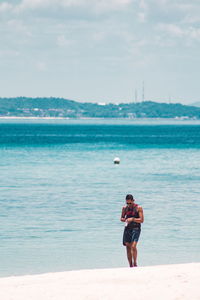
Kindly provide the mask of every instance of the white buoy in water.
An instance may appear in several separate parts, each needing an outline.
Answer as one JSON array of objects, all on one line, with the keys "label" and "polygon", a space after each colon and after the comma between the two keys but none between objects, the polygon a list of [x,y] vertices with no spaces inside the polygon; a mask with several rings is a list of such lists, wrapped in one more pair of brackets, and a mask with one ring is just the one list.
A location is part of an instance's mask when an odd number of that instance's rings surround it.
[{"label": "white buoy in water", "polygon": [[120,158],[119,157],[115,157],[113,161],[115,165],[116,164],[120,164]]}]

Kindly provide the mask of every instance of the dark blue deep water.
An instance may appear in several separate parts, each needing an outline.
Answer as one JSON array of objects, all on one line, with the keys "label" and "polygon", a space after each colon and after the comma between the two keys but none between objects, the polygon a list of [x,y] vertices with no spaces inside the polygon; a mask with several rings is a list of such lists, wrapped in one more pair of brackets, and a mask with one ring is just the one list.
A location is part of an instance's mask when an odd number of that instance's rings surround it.
[{"label": "dark blue deep water", "polygon": [[178,147],[176,146],[185,147],[200,147],[200,125],[158,125],[118,124],[117,125],[111,124],[64,124],[18,124],[14,124],[1,124],[0,129],[0,144],[31,145],[36,145],[41,146],[41,145],[64,144],[83,143],[82,144],[88,143],[95,144],[108,143],[108,145],[113,144],[133,145],[145,147]]}]

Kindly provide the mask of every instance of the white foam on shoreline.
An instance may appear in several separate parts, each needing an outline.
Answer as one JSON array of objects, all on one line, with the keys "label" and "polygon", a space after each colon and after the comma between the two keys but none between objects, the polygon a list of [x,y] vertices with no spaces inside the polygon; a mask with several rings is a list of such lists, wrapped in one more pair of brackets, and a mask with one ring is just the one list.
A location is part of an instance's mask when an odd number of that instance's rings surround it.
[{"label": "white foam on shoreline", "polygon": [[65,272],[41,274],[42,275],[30,275],[14,277],[0,278],[0,299],[5,300],[72,300],[104,300],[125,299],[144,300],[148,299],[177,300],[200,300],[200,294],[199,282],[200,274],[200,263],[191,263],[189,264],[170,265],[130,268],[103,269],[91,270],[69,271]]}]

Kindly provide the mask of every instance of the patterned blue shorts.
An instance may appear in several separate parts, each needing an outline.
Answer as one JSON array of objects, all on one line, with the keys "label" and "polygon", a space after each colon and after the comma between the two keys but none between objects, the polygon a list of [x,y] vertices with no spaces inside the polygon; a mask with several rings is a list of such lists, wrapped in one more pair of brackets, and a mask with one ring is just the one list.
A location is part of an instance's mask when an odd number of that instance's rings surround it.
[{"label": "patterned blue shorts", "polygon": [[138,242],[140,236],[141,230],[141,228],[136,228],[130,229],[126,227],[124,229],[123,240],[123,244],[125,247],[126,243]]}]

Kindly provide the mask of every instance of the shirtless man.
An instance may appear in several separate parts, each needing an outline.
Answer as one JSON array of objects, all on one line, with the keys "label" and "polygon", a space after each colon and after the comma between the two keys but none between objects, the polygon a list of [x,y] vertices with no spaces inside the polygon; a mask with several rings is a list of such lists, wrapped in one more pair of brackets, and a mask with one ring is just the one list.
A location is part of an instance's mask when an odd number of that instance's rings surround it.
[{"label": "shirtless man", "polygon": [[144,219],[143,211],[142,207],[134,203],[135,200],[131,194],[126,195],[126,204],[127,205],[122,208],[121,221],[126,223],[124,230],[123,239],[123,245],[126,246],[128,262],[129,262],[130,267],[137,267],[137,242],[138,242],[141,230],[141,223],[143,223]]}]

